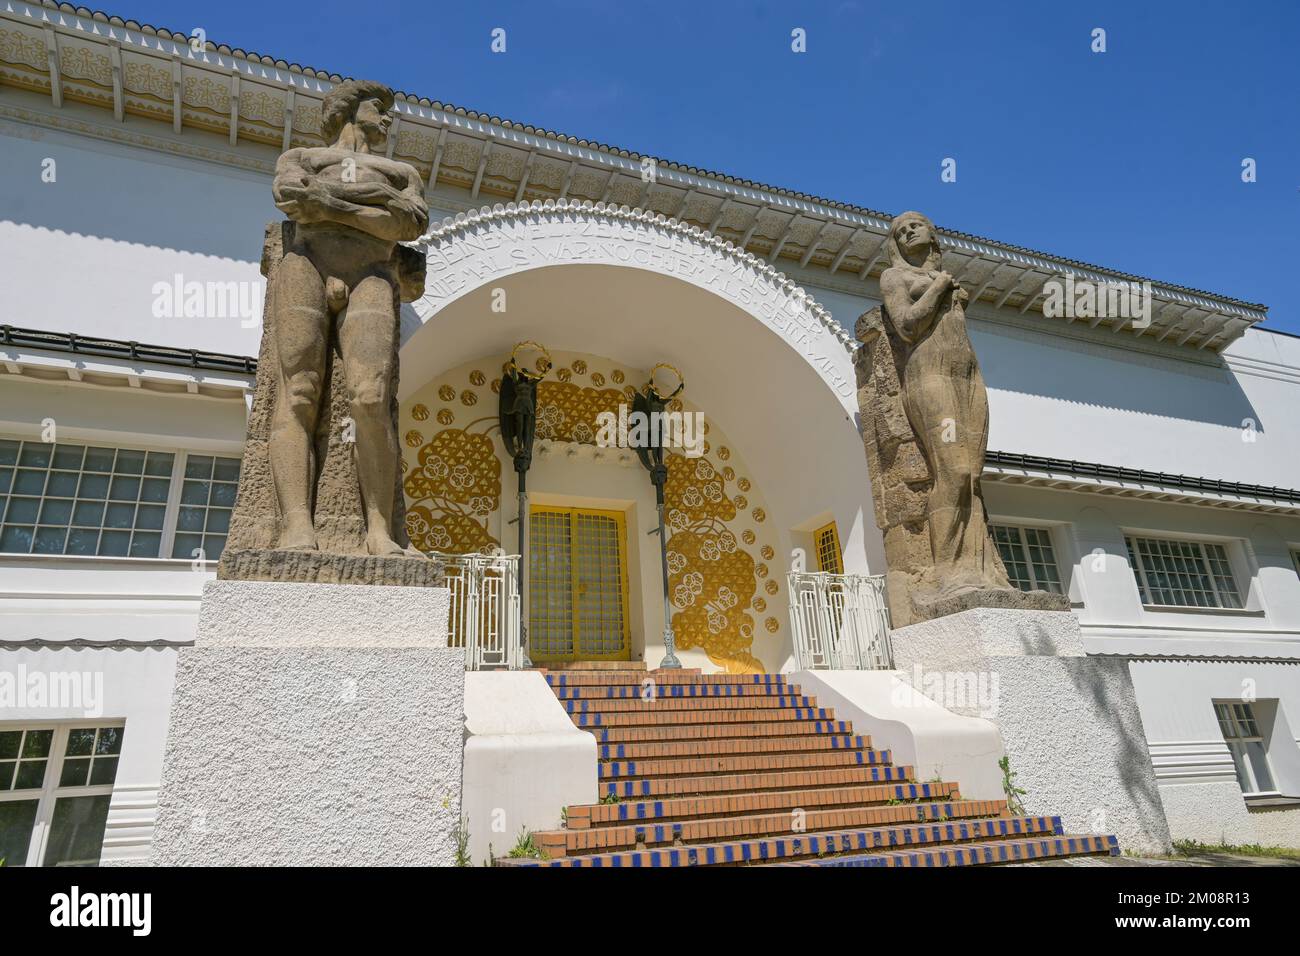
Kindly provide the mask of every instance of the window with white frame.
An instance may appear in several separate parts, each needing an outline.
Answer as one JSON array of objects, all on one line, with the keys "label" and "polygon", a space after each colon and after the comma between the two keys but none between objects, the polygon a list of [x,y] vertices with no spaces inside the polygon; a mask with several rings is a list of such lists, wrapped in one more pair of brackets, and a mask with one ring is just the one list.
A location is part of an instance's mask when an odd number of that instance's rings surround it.
[{"label": "window with white frame", "polygon": [[191,454],[181,451],[143,450],[0,438],[0,552],[34,554],[192,559],[200,547],[206,560],[216,560],[224,548],[241,464],[238,458]]},{"label": "window with white frame", "polygon": [[1125,539],[1130,560],[1144,605],[1239,609],[1243,607],[1227,553],[1223,545],[1209,542],[1155,539],[1127,535]]},{"label": "window with white frame", "polygon": [[1229,701],[1214,703],[1215,712],[1226,743],[1232,756],[1241,789],[1246,794],[1272,792],[1275,788],[1267,757],[1267,744],[1259,728],[1254,706],[1245,702]]},{"label": "window with white frame", "polygon": [[1023,591],[1041,590],[1059,594],[1064,593],[1049,531],[1045,528],[992,525],[990,530],[1006,568],[1010,582]]},{"label": "window with white frame", "polygon": [[0,724],[0,864],[7,866],[94,866],[99,862],[109,807],[124,735],[123,725],[71,724],[18,726]]}]

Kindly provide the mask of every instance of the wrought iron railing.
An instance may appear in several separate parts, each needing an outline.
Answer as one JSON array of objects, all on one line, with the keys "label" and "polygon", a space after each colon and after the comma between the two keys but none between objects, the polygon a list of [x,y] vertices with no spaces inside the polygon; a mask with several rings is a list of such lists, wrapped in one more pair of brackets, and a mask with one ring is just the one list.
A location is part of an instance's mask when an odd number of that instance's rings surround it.
[{"label": "wrought iron railing", "polygon": [[882,575],[838,574],[803,571],[803,552],[798,550],[788,576],[791,621],[797,669],[893,669],[893,660],[889,634],[890,625]]},{"label": "wrought iron railing", "polygon": [[445,583],[451,593],[449,646],[464,648],[466,670],[499,669],[518,669],[525,665],[520,628],[520,597],[518,585],[518,555],[456,555],[431,552],[431,556],[446,562]]}]

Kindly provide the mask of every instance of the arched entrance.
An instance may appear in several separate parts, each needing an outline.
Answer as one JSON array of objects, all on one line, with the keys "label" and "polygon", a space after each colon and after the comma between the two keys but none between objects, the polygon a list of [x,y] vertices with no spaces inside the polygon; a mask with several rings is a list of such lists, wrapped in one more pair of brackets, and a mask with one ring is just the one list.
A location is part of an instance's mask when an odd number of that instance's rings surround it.
[{"label": "arched entrance", "polygon": [[686,375],[686,406],[704,414],[709,452],[676,465],[679,524],[674,530],[673,618],[687,667],[778,671],[791,656],[784,576],[792,547],[811,549],[814,529],[835,524],[846,571],[883,570],[883,556],[871,512],[870,484],[854,420],[855,402],[848,336],[814,300],[767,265],[698,229],[626,209],[550,203],[495,208],[448,221],[425,238],[429,267],[426,296],[405,314],[401,397],[409,478],[428,461],[431,445],[491,448],[497,466],[496,503],[487,515],[458,501],[459,514],[436,512],[417,478],[406,490],[416,521],[440,523],[439,542],[464,549],[509,540],[500,529],[515,519],[513,478],[496,433],[494,381],[516,341],[542,341],[558,361],[539,398],[539,408],[563,433],[543,438],[530,481],[534,504],[561,512],[621,512],[624,518],[630,656],[656,663],[661,653],[662,616],[656,539],[652,488],[634,456],[622,462],[585,439],[592,411],[617,406],[657,362],[671,362]]}]

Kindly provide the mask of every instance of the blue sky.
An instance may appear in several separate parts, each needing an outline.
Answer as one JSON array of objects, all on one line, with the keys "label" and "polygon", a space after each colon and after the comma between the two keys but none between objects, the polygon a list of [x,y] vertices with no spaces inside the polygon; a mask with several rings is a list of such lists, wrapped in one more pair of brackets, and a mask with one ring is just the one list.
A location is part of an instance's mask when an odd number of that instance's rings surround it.
[{"label": "blue sky", "polygon": [[[645,153],[891,213],[916,207],[947,227],[1271,306],[1268,326],[1300,334],[1295,277],[1300,256],[1300,4],[1290,0],[1225,5],[1195,2],[804,2],[483,2],[473,6],[424,2],[293,2],[113,0],[109,13],[186,32],[201,25],[211,40],[339,73],[382,80],[401,90]],[[941,183],[940,165],[947,156],[957,160],[957,182]],[[791,30],[806,29],[807,53],[791,53]],[[494,27],[506,29],[507,53],[489,51]],[[1091,30],[1105,28],[1107,52],[1091,52]],[[1242,183],[1241,162],[1256,160],[1258,182]]]}]

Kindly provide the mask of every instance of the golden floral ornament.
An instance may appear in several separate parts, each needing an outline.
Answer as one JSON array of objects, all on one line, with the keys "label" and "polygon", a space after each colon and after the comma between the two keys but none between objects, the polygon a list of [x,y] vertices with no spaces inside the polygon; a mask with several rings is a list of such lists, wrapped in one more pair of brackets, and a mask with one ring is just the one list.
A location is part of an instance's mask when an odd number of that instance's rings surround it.
[{"label": "golden floral ornament", "polygon": [[[422,433],[413,429],[404,436],[408,446],[419,447],[403,479],[403,488],[408,500],[408,532],[418,548],[449,553],[483,553],[499,544],[489,529],[492,516],[500,507],[502,467],[489,433],[498,426],[494,416],[481,418],[462,429],[454,428],[455,414],[450,407],[439,407],[433,418],[443,427],[426,442]],[[477,390],[486,380],[480,371],[477,385],[471,370],[462,381],[471,387],[458,390],[453,381],[442,381],[433,392],[441,402],[471,407],[478,403]],[[430,409],[423,403],[412,406],[412,417],[427,421]]]},{"label": "golden floral ornament", "polygon": [[412,407],[411,412],[412,418],[416,421],[422,422],[427,420],[430,415],[430,410],[425,404],[417,403]]},{"label": "golden floral ornament", "polygon": [[600,389],[564,381],[555,382],[543,381],[538,388],[537,437],[558,441],[570,441],[586,444],[595,444],[601,427],[600,416],[606,412],[617,416],[620,405],[624,403],[624,396],[616,389]]}]

